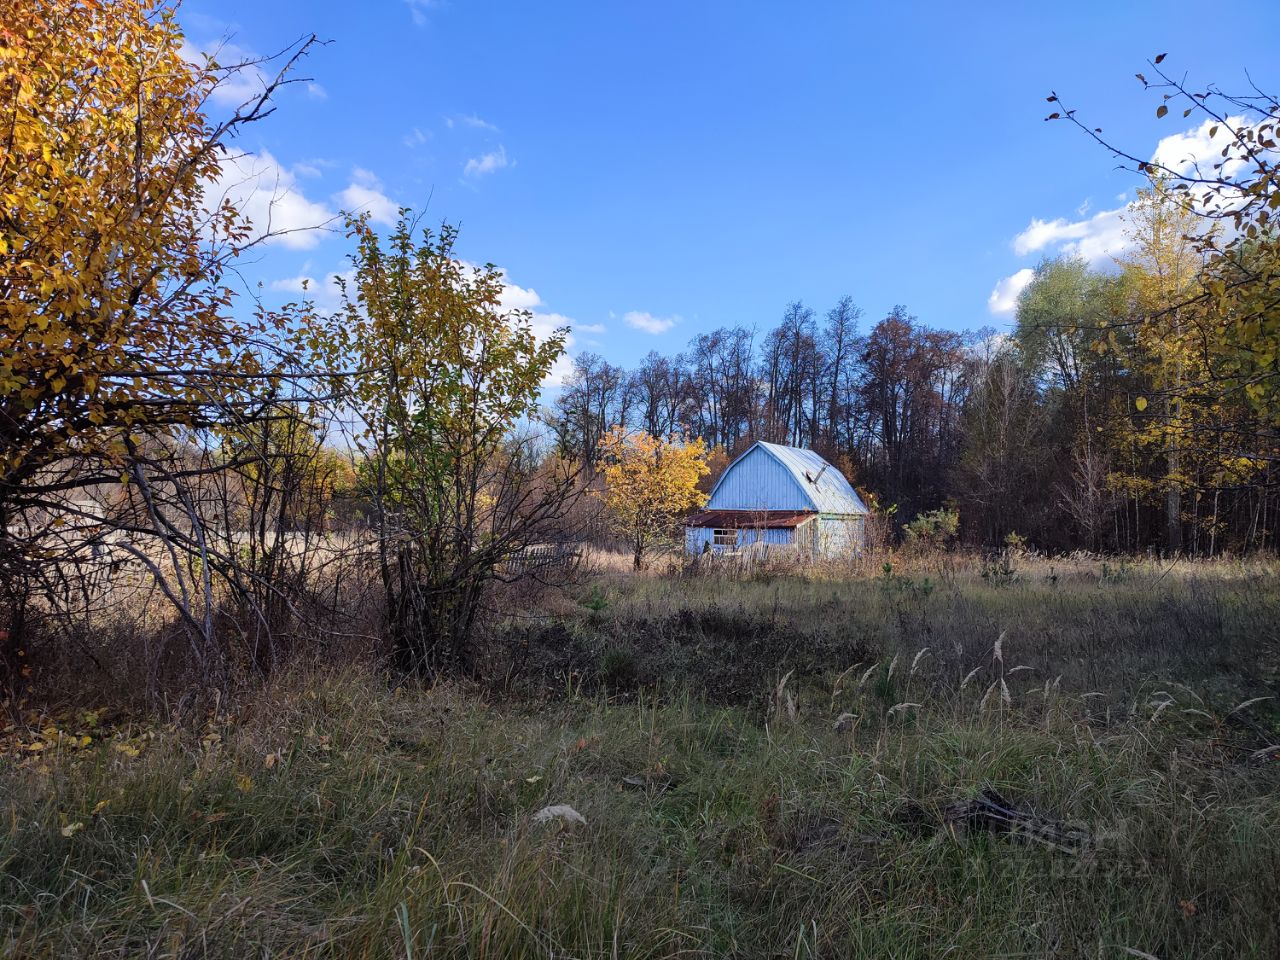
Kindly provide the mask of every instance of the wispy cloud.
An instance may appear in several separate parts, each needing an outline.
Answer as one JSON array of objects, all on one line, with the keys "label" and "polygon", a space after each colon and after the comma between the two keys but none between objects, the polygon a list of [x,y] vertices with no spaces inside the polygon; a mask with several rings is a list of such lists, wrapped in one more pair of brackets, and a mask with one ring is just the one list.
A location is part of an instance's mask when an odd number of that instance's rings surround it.
[{"label": "wispy cloud", "polygon": [[473,114],[463,114],[446,117],[445,122],[447,128],[452,129],[456,127],[463,127],[497,133],[501,130],[495,125]]},{"label": "wispy cloud", "polygon": [[267,287],[274,292],[293,294],[301,300],[310,300],[318,313],[327,313],[337,310],[341,303],[339,276],[349,283],[354,280],[354,270],[338,271],[325,274],[318,278],[309,274],[311,263],[304,264],[302,273],[292,277],[279,278],[270,282]]},{"label": "wispy cloud", "polygon": [[511,165],[504,147],[499,145],[498,149],[467,160],[463,169],[464,176],[472,179],[476,179],[486,176]]},{"label": "wispy cloud", "polygon": [[414,23],[419,26],[424,26],[428,23],[427,11],[438,6],[437,0],[405,0]]},{"label": "wispy cloud", "polygon": [[267,88],[270,81],[260,65],[262,58],[252,51],[225,40],[197,46],[184,38],[180,52],[185,60],[201,68],[208,62],[216,64],[219,81],[210,94],[210,99],[215,105],[230,108],[238,107],[260,96]]},{"label": "wispy cloud", "polygon": [[[218,106],[230,108],[239,107],[261,96],[267,89],[275,75],[275,70],[284,64],[224,39],[201,44],[192,43],[187,37],[183,39],[180,51],[186,61],[202,69],[207,62],[215,64],[219,81],[210,94],[210,101]],[[322,101],[328,99],[328,92],[320,83],[308,80],[303,88],[309,100]]]},{"label": "wispy cloud", "polygon": [[315,278],[305,274],[301,274],[296,276],[274,280],[269,284],[269,289],[279,292],[304,293],[314,290],[315,284]]},{"label": "wispy cloud", "polygon": [[655,316],[647,312],[637,311],[631,311],[624,314],[623,319],[627,325],[652,335],[659,335],[665,333],[677,324],[680,320],[679,316],[663,317]]}]

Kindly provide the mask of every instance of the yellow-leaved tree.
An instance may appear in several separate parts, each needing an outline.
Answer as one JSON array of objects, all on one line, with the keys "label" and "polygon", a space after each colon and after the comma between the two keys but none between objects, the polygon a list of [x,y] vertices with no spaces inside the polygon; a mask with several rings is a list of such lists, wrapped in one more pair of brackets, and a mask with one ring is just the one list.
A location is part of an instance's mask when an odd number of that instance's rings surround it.
[{"label": "yellow-leaved tree", "polygon": [[563,350],[567,330],[537,337],[528,312],[503,306],[504,276],[495,266],[472,267],[455,255],[456,230],[445,223],[438,232],[421,229],[406,209],[388,237],[379,236],[365,215],[348,219],[348,230],[356,242],[351,281],[342,283],[342,308],[317,326],[317,350],[332,352],[333,367],[348,359],[359,372],[342,376],[337,384],[353,422],[356,443],[366,457],[360,483],[373,508],[373,535],[386,598],[386,624],[395,664],[404,671],[426,675],[472,672],[478,664],[473,636],[493,583],[513,577],[510,566],[528,547],[550,540],[578,490],[576,469],[544,462],[524,425],[536,409],[540,391]]},{"label": "yellow-leaved tree", "polygon": [[[1124,317],[1109,333],[1108,344],[1120,347],[1132,372],[1146,380],[1151,396],[1137,396],[1132,433],[1138,446],[1156,452],[1163,460],[1163,486],[1167,549],[1174,553],[1182,549],[1182,494],[1189,484],[1184,457],[1191,445],[1197,419],[1195,392],[1189,397],[1188,384],[1199,387],[1208,380],[1206,358],[1201,347],[1205,340],[1202,311],[1192,297],[1199,281],[1203,261],[1195,240],[1196,218],[1183,199],[1170,193],[1168,182],[1156,177],[1124,214],[1131,250],[1118,260],[1128,284],[1131,311],[1137,318]],[[1147,410],[1152,401],[1158,401],[1158,409]]]},{"label": "yellow-leaved tree", "polygon": [[701,438],[688,442],[666,441],[644,432],[629,434],[620,427],[614,427],[600,442],[600,458],[605,487],[601,494],[609,516],[616,530],[632,547],[634,568],[641,569],[646,551],[668,538],[672,528],[683,514],[706,503],[708,496],[698,488],[700,479],[709,473],[706,444]]},{"label": "yellow-leaved tree", "polygon": [[11,489],[70,451],[81,453],[115,428],[164,422],[191,424],[223,388],[218,374],[255,375],[254,325],[229,320],[231,291],[223,279],[231,261],[249,241],[249,225],[211,187],[219,178],[223,145],[236,127],[262,112],[253,104],[223,124],[210,124],[201,108],[218,83],[219,67],[187,62],[173,11],[155,0],[0,0],[0,198],[0,484]]},{"label": "yellow-leaved tree", "polygon": [[278,75],[226,119],[211,122],[204,110],[227,71],[211,60],[188,62],[172,4],[161,0],[0,0],[0,622],[0,685],[13,673],[27,600],[56,561],[47,534],[75,520],[75,492],[135,473],[144,451],[173,450],[188,436],[256,408],[280,388],[275,343],[284,321],[262,314],[241,323],[232,318],[228,270],[244,248],[262,240],[217,190],[227,143],[241,127],[271,112],[267,102],[311,40],[301,42]]},{"label": "yellow-leaved tree", "polygon": [[1186,193],[1171,191],[1169,179],[1156,176],[1124,213],[1131,249],[1117,261],[1122,268],[1126,311],[1108,326],[1106,342],[1120,356],[1134,391],[1131,409],[1118,422],[1116,440],[1129,446],[1131,469],[1113,473],[1113,487],[1137,499],[1162,497],[1166,548],[1171,552],[1182,551],[1188,529],[1193,538],[1204,529],[1212,546],[1218,523],[1218,503],[1222,490],[1248,482],[1265,466],[1258,454],[1258,425],[1243,391],[1221,389],[1232,380],[1233,352],[1223,340],[1223,331],[1212,302],[1201,295],[1205,276],[1205,244],[1215,242],[1216,226],[1197,217]]}]

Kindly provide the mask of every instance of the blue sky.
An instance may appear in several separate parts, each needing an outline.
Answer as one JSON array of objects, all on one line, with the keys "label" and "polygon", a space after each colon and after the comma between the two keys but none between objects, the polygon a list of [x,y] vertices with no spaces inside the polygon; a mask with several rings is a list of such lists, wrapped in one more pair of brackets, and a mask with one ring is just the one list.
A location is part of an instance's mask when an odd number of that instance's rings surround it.
[{"label": "blue sky", "polygon": [[[1104,264],[1124,244],[1117,214],[1137,183],[1079,131],[1044,120],[1050,89],[1134,152],[1171,157],[1205,153],[1204,136],[1176,111],[1157,121],[1157,99],[1133,79],[1148,57],[1167,51],[1166,68],[1238,91],[1249,72],[1266,89],[1280,87],[1273,3],[1232,3],[1230,20],[1200,3],[938,4],[889,3],[563,2],[186,0],[179,14],[194,48],[267,54],[312,31],[328,41],[302,68],[315,82],[290,87],[273,117],[248,129],[238,145],[258,193],[242,196],[247,209],[287,227],[313,226],[343,208],[362,207],[384,221],[400,203],[461,225],[460,255],[504,267],[513,286],[510,302],[535,310],[540,326],[573,323],[572,350],[592,349],[628,366],[650,349],[673,353],[699,332],[730,323],[768,328],[797,297],[823,312],[846,292],[865,310],[864,329],[900,302],[927,324],[958,329],[1009,325],[1014,294],[1040,257],[1067,249]],[[272,244],[243,272],[267,285],[267,298],[287,298],[302,276],[319,281],[344,268],[345,240],[337,233],[299,232]]]}]

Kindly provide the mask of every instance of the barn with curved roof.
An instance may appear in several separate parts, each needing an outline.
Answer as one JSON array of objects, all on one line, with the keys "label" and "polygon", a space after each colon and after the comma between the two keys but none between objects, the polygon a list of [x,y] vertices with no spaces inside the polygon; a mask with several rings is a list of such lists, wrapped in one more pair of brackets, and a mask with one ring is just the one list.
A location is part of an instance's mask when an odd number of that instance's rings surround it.
[{"label": "barn with curved roof", "polygon": [[686,549],[693,554],[734,551],[758,544],[793,546],[802,552],[826,556],[850,555],[861,550],[865,537],[866,507],[843,474],[814,451],[759,441],[733,461],[717,482],[704,509],[686,519]]}]

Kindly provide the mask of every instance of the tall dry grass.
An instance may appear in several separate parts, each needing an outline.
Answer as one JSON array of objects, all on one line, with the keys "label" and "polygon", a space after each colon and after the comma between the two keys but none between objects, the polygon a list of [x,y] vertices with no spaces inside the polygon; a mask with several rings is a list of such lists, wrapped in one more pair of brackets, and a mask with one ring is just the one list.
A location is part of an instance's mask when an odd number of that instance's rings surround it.
[{"label": "tall dry grass", "polygon": [[[995,577],[981,564],[874,568],[855,578],[824,569],[757,571],[748,576],[639,576],[599,570],[591,581],[535,596],[492,634],[484,677],[433,689],[396,685],[379,669],[304,659],[202,716],[173,724],[151,710],[87,710],[83,702],[25,713],[3,733],[0,783],[0,954],[25,957],[703,957],[853,956],[1270,957],[1280,954],[1280,712],[1276,708],[1280,587],[1268,564],[1159,565],[1080,559],[1072,569],[1031,560]],[[992,794],[1045,830],[1007,832],[959,811]],[[536,812],[568,804],[584,824]]]},{"label": "tall dry grass", "polygon": [[[824,700],[802,696],[794,717],[705,705],[693,696],[616,706],[598,697],[570,697],[556,704],[496,704],[457,688],[391,691],[362,673],[295,677],[194,731],[134,726],[99,730],[94,744],[0,770],[0,952],[22,957],[430,957],[1123,956],[1272,957],[1280,947],[1274,905],[1280,890],[1280,768],[1235,751],[1227,719],[1174,689],[1175,705],[1102,721],[1087,700],[1050,689],[1043,699],[1009,679],[1010,697],[989,693],[990,678],[1016,667],[1007,648],[987,676],[947,698],[934,698],[926,658],[891,661],[833,677]],[[948,817],[955,806],[985,789],[1086,838],[1077,850],[971,828]],[[537,823],[537,810],[567,803],[586,821]]]}]

